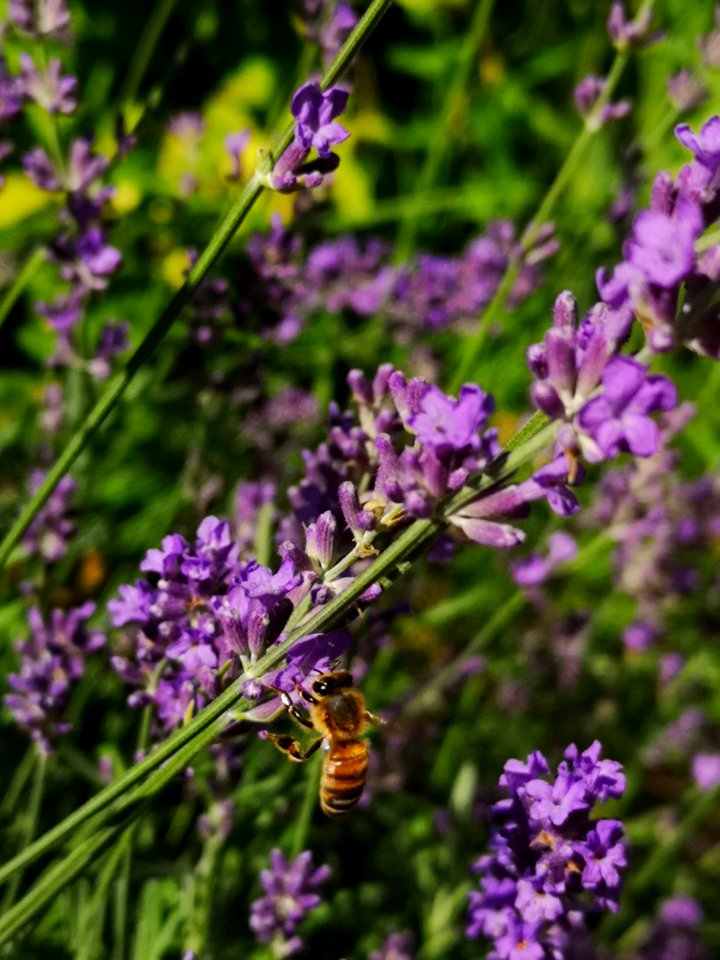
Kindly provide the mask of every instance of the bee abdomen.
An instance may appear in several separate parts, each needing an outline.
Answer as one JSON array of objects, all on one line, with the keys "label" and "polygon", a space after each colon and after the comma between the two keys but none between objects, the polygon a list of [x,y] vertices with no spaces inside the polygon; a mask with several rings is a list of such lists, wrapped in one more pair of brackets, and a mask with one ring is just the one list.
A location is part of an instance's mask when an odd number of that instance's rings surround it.
[{"label": "bee abdomen", "polygon": [[325,761],[321,780],[320,795],[321,810],[328,816],[335,818],[347,814],[357,803],[362,793],[367,778],[368,758],[368,748],[366,742],[357,740],[338,743],[334,743]]}]

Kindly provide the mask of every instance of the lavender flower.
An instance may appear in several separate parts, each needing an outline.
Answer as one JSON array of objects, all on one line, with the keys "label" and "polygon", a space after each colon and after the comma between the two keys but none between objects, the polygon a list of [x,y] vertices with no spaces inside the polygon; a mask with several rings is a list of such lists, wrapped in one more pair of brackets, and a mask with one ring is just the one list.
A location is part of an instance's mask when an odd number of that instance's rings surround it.
[{"label": "lavender flower", "polygon": [[56,58],[51,59],[45,70],[39,70],[32,58],[26,54],[21,54],[22,78],[24,95],[52,114],[60,113],[67,114],[74,112],[77,106],[76,92],[77,86],[77,78],[62,74],[62,62]]},{"label": "lavender flower", "polygon": [[643,48],[658,42],[663,36],[662,31],[655,31],[651,30],[652,10],[646,9],[633,20],[627,20],[622,0],[617,0],[613,4],[607,23],[608,33],[616,48],[620,51]]},{"label": "lavender flower", "polygon": [[481,875],[481,891],[470,893],[468,936],[474,939],[480,934],[494,942],[488,960],[504,960],[517,956],[537,958],[574,955],[587,938],[586,919],[603,910],[617,910],[622,871],[628,863],[621,823],[615,820],[591,821],[589,815],[594,804],[622,795],[626,783],[619,763],[600,759],[601,747],[597,740],[582,754],[573,744],[567,749],[554,781],[545,780],[550,770],[544,757],[538,751],[528,756],[527,761],[509,760],[499,784],[508,795],[491,809],[499,824],[494,827],[490,843],[491,853],[480,858],[473,869]]},{"label": "lavender flower", "polygon": [[710,68],[720,66],[720,7],[715,3],[714,10],[714,26],[710,33],[697,39],[697,44],[704,64]]},{"label": "lavender flower", "polygon": [[[574,99],[576,107],[581,116],[587,119],[590,115],[594,106],[606,88],[607,81],[603,78],[588,74],[576,87],[574,93]],[[592,127],[594,129],[599,129],[614,120],[621,119],[629,113],[631,106],[630,101],[624,100],[614,104],[605,104],[600,111]]]},{"label": "lavender flower", "polygon": [[577,553],[577,544],[573,537],[565,533],[559,532],[551,535],[548,541],[548,553],[545,558],[540,554],[534,554],[524,560],[516,561],[512,566],[512,576],[517,584],[523,586],[534,586],[544,581],[554,570],[558,566],[573,559]]},{"label": "lavender flower", "polygon": [[[60,480],[45,504],[38,512],[24,535],[23,544],[29,556],[38,556],[46,563],[53,564],[62,558],[67,552],[69,539],[74,529],[71,518],[70,500],[76,489],[76,483],[73,478],[66,476]],[[30,481],[30,494],[35,493],[45,479],[45,471],[37,469],[32,471]]]},{"label": "lavender flower", "polygon": [[250,139],[250,129],[245,129],[235,133],[228,134],[225,139],[225,148],[231,159],[231,171],[229,175],[229,179],[235,181],[239,181],[243,178],[242,155],[248,144]]},{"label": "lavender flower", "polygon": [[[571,455],[578,452],[592,463],[615,457],[622,450],[628,450],[636,456],[647,457],[657,452],[660,438],[658,427],[648,415],[654,411],[672,409],[676,402],[675,388],[668,379],[658,375],[648,375],[646,368],[635,360],[615,355],[627,336],[631,317],[625,306],[617,309],[604,304],[595,305],[578,327],[575,301],[567,291],[557,298],[553,314],[553,325],[542,345],[535,345],[528,349],[528,362],[537,379],[531,391],[534,404],[551,418],[564,420],[565,424],[558,433],[558,447]],[[600,383],[604,390],[600,396],[594,396]]]},{"label": "lavender flower", "polygon": [[584,432],[584,453],[588,460],[594,462],[615,457],[623,449],[639,457],[648,457],[657,452],[659,445],[659,427],[647,414],[656,410],[671,410],[676,404],[676,392],[671,382],[659,375],[648,376],[644,366],[629,358],[615,357],[607,365],[602,376],[603,394],[589,401],[579,413],[578,424]]},{"label": "lavender flower", "polygon": [[22,78],[8,72],[4,57],[0,57],[0,125],[15,118],[21,111],[24,88]]},{"label": "lavender flower", "polygon": [[[325,175],[336,169],[340,159],[330,148],[336,144],[343,143],[351,134],[334,119],[345,111],[349,92],[337,87],[322,91],[318,83],[312,81],[305,84],[296,91],[291,102],[291,111],[296,120],[294,140],[277,161],[271,173],[266,179],[267,185],[273,189],[286,192],[306,187],[317,187],[323,180]],[[320,160],[306,162],[312,147],[316,150]]]},{"label": "lavender flower", "polygon": [[319,84],[315,82],[308,82],[296,91],[291,102],[291,113],[296,118],[295,139],[306,149],[315,148],[321,157],[326,158],[330,156],[332,146],[344,142],[351,134],[334,119],[345,111],[349,94],[340,88],[331,88],[325,92],[321,91]]},{"label": "lavender flower", "polygon": [[371,953],[367,960],[412,960],[412,953],[413,937],[411,933],[407,932],[397,932],[390,935],[380,949]]},{"label": "lavender flower", "polygon": [[269,944],[273,955],[278,960],[293,955],[302,949],[304,943],[296,931],[308,912],[316,908],[321,902],[321,896],[315,891],[330,877],[330,869],[325,865],[315,868],[312,863],[312,853],[308,849],[290,862],[277,847],[270,852],[270,868],[261,871],[260,880],[265,895],[251,904],[250,926],[260,943]]},{"label": "lavender flower", "polygon": [[446,328],[471,329],[479,312],[490,302],[510,262],[520,262],[519,274],[508,296],[508,305],[517,305],[537,287],[540,279],[540,263],[558,247],[551,235],[544,233],[530,252],[524,251],[515,237],[513,225],[507,221],[491,222],[485,234],[474,239],[456,258],[420,254],[405,264],[390,266],[390,250],[386,242],[372,236],[362,242],[348,235],[303,251],[302,238],[286,229],[276,217],[267,236],[256,234],[247,246],[251,270],[243,285],[250,293],[235,309],[245,323],[255,314],[263,316],[264,334],[279,343],[295,338],[308,317],[319,311],[346,311],[359,317],[371,316],[381,308],[401,339],[418,336],[418,331]]},{"label": "lavender flower", "polygon": [[129,345],[129,333],[130,325],[126,322],[109,322],[104,325],[101,331],[100,338],[93,357],[88,362],[87,367],[90,373],[97,379],[102,380],[107,378],[111,372],[111,361],[114,357],[128,349]]},{"label": "lavender flower", "polygon": [[682,69],[668,78],[666,86],[670,101],[677,110],[682,112],[694,109],[705,101],[708,96],[708,90],[690,69]]},{"label": "lavender flower", "polygon": [[700,559],[714,541],[720,526],[720,489],[716,478],[708,475],[693,481],[679,480],[676,470],[680,454],[670,449],[671,441],[693,415],[692,407],[686,404],[660,418],[658,452],[650,458],[637,460],[607,472],[603,478],[590,511],[589,523],[605,527],[615,544],[614,565],[616,584],[637,606],[633,624],[625,631],[624,641],[630,649],[646,649],[649,644],[659,643],[665,633],[663,621],[669,609],[685,596],[703,593]]},{"label": "lavender flower", "polygon": [[104,645],[105,637],[99,630],[88,630],[85,622],[94,613],[94,603],[87,603],[76,609],[67,611],[53,610],[48,620],[44,620],[39,610],[31,608],[28,615],[31,633],[29,638],[14,645],[21,659],[20,673],[8,675],[8,682],[12,692],[4,696],[4,704],[12,713],[16,723],[31,736],[40,751],[46,754],[51,753],[57,737],[69,731],[71,726],[64,716],[72,690],[84,672],[87,656]]},{"label": "lavender flower", "polygon": [[37,309],[58,333],[54,355],[47,360],[50,366],[81,365],[100,378],[106,377],[110,369],[110,358],[125,348],[125,340],[119,327],[108,326],[101,336],[96,356],[87,361],[77,355],[73,343],[72,332],[82,319],[85,303],[92,292],[106,289],[110,277],[119,269],[122,259],[120,252],[108,243],[106,228],[103,221],[103,208],[114,192],[111,187],[95,187],[95,182],[106,170],[109,160],[94,153],[89,138],[79,138],[71,144],[66,169],[57,170],[43,150],[37,147],[22,158],[25,171],[37,186],[49,192],[65,192],[66,208],[63,214],[64,227],[50,245],[50,258],[58,267],[61,278],[71,285],[67,291],[51,303],[39,303]]},{"label": "lavender flower", "polygon": [[705,791],[713,790],[720,785],[720,753],[702,753],[695,756],[692,763],[692,773],[694,782],[699,789]]},{"label": "lavender flower", "polygon": [[358,21],[358,17],[352,9],[350,5],[343,0],[339,0],[319,32],[318,39],[323,55],[323,63],[327,65],[333,60],[349,36]]},{"label": "lavender flower", "polygon": [[350,5],[342,0],[304,0],[299,6],[299,14],[302,19],[303,32],[308,40],[319,45],[322,51],[322,58],[325,65],[329,64],[338,52],[357,22],[357,17]]},{"label": "lavender flower", "polygon": [[[7,69],[4,57],[0,56],[0,135],[6,132],[5,128],[17,117],[21,110],[23,93],[23,83],[21,77],[10,74]],[[14,145],[0,136],[0,161],[11,153]],[[0,175],[0,189],[4,182],[4,178]]]},{"label": "lavender flower", "polygon": [[[294,557],[287,556],[275,573],[253,560],[241,561],[239,546],[231,537],[228,522],[211,516],[203,520],[191,545],[177,533],[164,538],[160,549],[149,550],[140,567],[149,577],[119,588],[120,596],[107,604],[113,626],[131,628],[130,636],[111,661],[117,673],[137,689],[127,701],[133,707],[153,706],[159,729],[167,732],[180,725],[259,659],[269,646],[279,639],[292,611],[310,591],[317,578],[311,569],[297,570]],[[288,653],[289,667],[259,682],[249,682],[246,692],[253,700],[264,696],[267,683],[294,691],[296,682],[304,679],[317,665],[321,668],[347,650],[349,637],[337,630],[331,634],[303,637]]]},{"label": "lavender flower", "polygon": [[66,34],[70,24],[70,16],[66,0],[9,0],[9,17],[15,26],[37,38],[61,38]]},{"label": "lavender flower", "polygon": [[615,310],[628,310],[638,318],[646,333],[650,348],[656,352],[667,351],[680,341],[697,352],[720,358],[720,326],[712,294],[720,272],[716,265],[719,247],[713,244],[701,253],[695,251],[696,242],[704,230],[717,219],[720,210],[716,171],[720,162],[720,117],[711,117],[696,135],[685,123],[676,128],[676,136],[695,156],[694,161],[682,168],[675,181],[666,173],[658,173],[653,186],[650,209],[639,214],[624,249],[625,259],[609,277],[602,269],[596,279],[604,302]]},{"label": "lavender flower", "polygon": [[711,954],[699,941],[699,928],[703,918],[702,910],[696,900],[686,895],[679,894],[670,898],[663,903],[647,940],[638,954],[639,960],[709,960]]}]

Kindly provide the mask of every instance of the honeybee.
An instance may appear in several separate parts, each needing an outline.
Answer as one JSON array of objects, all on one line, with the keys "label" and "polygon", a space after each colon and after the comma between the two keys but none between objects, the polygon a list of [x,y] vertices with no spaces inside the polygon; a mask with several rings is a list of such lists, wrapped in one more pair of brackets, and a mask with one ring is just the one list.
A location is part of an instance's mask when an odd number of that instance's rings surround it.
[{"label": "honeybee", "polygon": [[306,749],[292,736],[267,734],[267,738],[293,761],[304,762],[322,746],[326,749],[320,784],[320,806],[326,816],[336,818],[346,815],[357,804],[366,782],[368,765],[368,744],[359,738],[369,724],[380,726],[385,722],[367,710],[363,694],[355,687],[352,675],[347,671],[335,671],[321,675],[311,683],[311,694],[299,687],[301,695],[309,704],[309,720],[283,691],[278,691],[281,701],[295,721],[307,729],[313,730],[321,736]]}]

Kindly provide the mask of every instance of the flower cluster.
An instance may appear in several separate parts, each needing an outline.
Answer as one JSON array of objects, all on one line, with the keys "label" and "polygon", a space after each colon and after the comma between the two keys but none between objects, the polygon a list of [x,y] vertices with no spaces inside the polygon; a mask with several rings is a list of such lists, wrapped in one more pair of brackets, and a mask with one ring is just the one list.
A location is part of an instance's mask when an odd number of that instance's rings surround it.
[{"label": "flower cluster", "polygon": [[512,577],[518,585],[531,588],[545,581],[559,565],[571,561],[577,554],[577,544],[574,538],[565,532],[555,532],[548,539],[548,551],[546,557],[539,553],[534,553],[525,559],[519,560],[512,564]]},{"label": "flower cluster", "polygon": [[[113,666],[125,681],[140,688],[128,700],[132,706],[152,705],[165,732],[190,719],[193,713],[214,697],[243,670],[248,669],[273,641],[278,639],[293,608],[309,590],[308,577],[296,572],[292,560],[285,561],[276,574],[252,560],[240,562],[238,544],[231,538],[229,524],[211,516],[203,520],[191,545],[177,533],[164,538],[161,548],[148,551],[140,569],[150,577],[119,588],[120,597],[107,603],[113,626],[133,626],[133,646],[112,658]],[[247,695],[261,697],[262,688],[252,683]]]},{"label": "flower cluster", "polygon": [[714,116],[703,125],[699,134],[694,134],[686,124],[676,127],[676,136],[694,155],[694,160],[683,167],[674,180],[668,173],[660,172],[653,183],[650,207],[635,218],[631,234],[624,247],[624,259],[609,276],[603,269],[598,273],[597,282],[602,300],[614,311],[628,312],[638,319],[646,333],[649,347],[656,352],[667,351],[680,342],[700,353],[716,359],[720,358],[720,321],[714,295],[720,275],[720,243],[699,248],[697,242],[703,232],[716,221],[720,210],[720,117]]},{"label": "flower cluster", "polygon": [[302,0],[299,11],[303,32],[308,41],[315,43],[320,47],[324,64],[328,65],[336,55],[356,24],[358,18],[350,5],[342,0]]},{"label": "flower cluster", "polygon": [[[589,119],[596,104],[604,92],[608,82],[604,78],[593,75],[587,75],[576,87],[574,93],[574,99],[577,110],[584,118]],[[631,104],[627,99],[614,104],[609,103],[602,106],[593,124],[594,129],[598,129],[610,122],[624,117],[630,112]]]},{"label": "flower cluster", "polygon": [[591,463],[614,458],[620,451],[628,451],[638,457],[649,457],[657,451],[660,438],[658,426],[648,415],[654,412],[671,410],[676,405],[676,392],[672,383],[664,376],[648,374],[646,367],[635,359],[617,355],[629,332],[633,316],[627,305],[609,306],[603,303],[592,308],[578,325],[576,302],[567,290],[556,299],[553,312],[553,324],[542,343],[530,346],[527,356],[529,366],[536,378],[530,393],[535,406],[553,419],[563,421],[557,435],[557,447],[573,457],[581,455]]},{"label": "flower cluster", "polygon": [[710,953],[698,940],[698,930],[703,918],[702,910],[697,902],[689,896],[678,894],[665,901],[661,906],[658,916],[653,925],[647,940],[638,954],[639,960],[709,960]]},{"label": "flower cluster", "polygon": [[405,932],[398,932],[390,935],[380,949],[371,953],[367,960],[412,960],[412,951],[413,937],[411,933]]},{"label": "flower cluster", "polygon": [[[49,363],[62,366],[83,362],[76,352],[71,332],[80,324],[91,293],[107,288],[109,277],[117,271],[122,259],[119,251],[108,243],[104,208],[114,191],[97,183],[108,168],[108,159],[93,152],[91,138],[82,136],[71,143],[66,156],[61,155],[59,145],[51,137],[50,152],[37,145],[21,158],[27,175],[39,189],[61,196],[64,200],[60,230],[50,244],[49,257],[56,264],[61,279],[69,285],[65,292],[52,302],[38,304],[38,310],[58,336],[55,351]],[[0,124],[17,113],[24,102],[34,103],[49,115],[48,126],[54,130],[57,116],[74,114],[78,104],[76,77],[63,73],[62,61],[53,57],[45,66],[36,61],[29,52],[20,54],[21,72],[15,77],[8,77],[4,64],[0,64]],[[71,21],[65,1],[32,3],[27,0],[15,0],[10,5],[10,23],[21,36],[33,39],[61,37],[67,33]],[[108,376],[110,358],[127,347],[126,326],[109,322],[102,330],[94,358],[84,364],[91,374],[100,378]],[[5,142],[0,144],[0,157],[10,151]]]},{"label": "flower cluster", "polygon": [[[53,564],[66,555],[69,539],[74,529],[71,517],[71,500],[76,489],[76,482],[71,476],[65,476],[59,482],[45,504],[38,512],[29,526],[23,538],[23,545],[28,555],[40,557],[45,564]],[[37,469],[32,471],[30,479],[30,493],[34,493],[40,486],[45,477],[45,472]]]},{"label": "flower cluster", "polygon": [[260,943],[270,945],[273,956],[276,960],[293,955],[302,949],[304,943],[296,931],[308,912],[320,905],[321,897],[316,891],[330,877],[330,869],[325,865],[316,868],[313,864],[311,851],[307,850],[290,862],[278,848],[270,851],[270,868],[261,871],[259,879],[265,895],[251,904],[250,926]]},{"label": "flower cluster", "polygon": [[[0,162],[13,151],[12,142],[3,138],[3,134],[9,132],[10,123],[20,114],[22,105],[22,82],[21,78],[8,72],[4,58],[0,56]],[[0,174],[0,190],[4,183],[4,179]]]},{"label": "flower cluster", "polygon": [[[317,520],[322,513],[329,512],[350,531],[355,550],[360,557],[373,555],[372,540],[382,531],[392,529],[411,518],[430,518],[443,498],[463,488],[472,474],[482,470],[499,451],[495,430],[485,428],[493,406],[492,397],[473,384],[464,385],[455,399],[421,378],[406,379],[401,372],[383,364],[371,383],[359,370],[350,372],[348,379],[358,409],[357,416],[332,408],[329,440],[312,453],[305,453],[305,478],[288,493],[294,516],[281,527],[284,537],[299,544],[303,526]],[[530,502],[545,497],[554,511],[566,515],[577,510],[577,502],[566,484],[568,465],[562,456],[522,483],[497,490],[464,506],[446,518],[452,526],[477,543],[500,548],[512,547],[525,537],[520,530],[498,519],[525,513]]]},{"label": "flower cluster", "polygon": [[680,453],[669,448],[671,441],[694,414],[691,405],[683,405],[660,420],[660,443],[656,456],[643,460],[636,460],[607,472],[600,482],[595,501],[590,508],[587,522],[606,529],[615,544],[614,568],[616,586],[635,601],[635,618],[625,635],[626,647],[637,651],[651,647],[663,632],[666,617],[681,599],[697,592],[702,584],[702,560],[720,531],[720,486],[711,474],[692,481],[681,480],[676,473]]},{"label": "flower cluster", "polygon": [[37,40],[53,38],[60,39],[67,35],[70,27],[70,17],[67,0],[40,0],[36,3],[31,0],[9,0],[9,17],[14,26],[27,35]]},{"label": "flower cluster", "polygon": [[362,241],[348,235],[305,249],[300,235],[285,228],[276,217],[267,235],[255,234],[247,245],[248,275],[240,278],[245,295],[233,310],[246,323],[260,312],[267,336],[283,344],[296,337],[309,318],[323,312],[346,312],[350,317],[365,318],[382,311],[403,342],[421,331],[470,327],[493,297],[510,262],[520,262],[519,274],[508,296],[508,306],[516,306],[539,285],[541,263],[558,248],[552,234],[545,230],[530,253],[524,253],[515,237],[513,225],[505,220],[491,223],[484,234],[476,238],[457,256],[441,256],[424,253],[396,266],[390,266],[391,250],[386,242],[372,236]]},{"label": "flower cluster", "polygon": [[89,602],[71,611],[53,610],[46,622],[38,609],[31,608],[28,615],[31,636],[15,645],[21,660],[20,673],[9,675],[8,682],[12,692],[4,696],[4,704],[11,712],[16,723],[28,733],[41,751],[49,755],[57,737],[71,729],[65,713],[72,689],[84,672],[88,655],[102,647],[105,642],[104,634],[97,630],[88,630],[86,622],[93,613],[96,605]]},{"label": "flower cluster", "polygon": [[[293,141],[277,160],[265,180],[267,187],[282,192],[290,192],[305,188],[313,188],[319,186],[327,175],[337,169],[341,158],[330,149],[335,145],[344,142],[351,134],[335,119],[345,111],[349,93],[340,87],[332,87],[324,92],[317,81],[309,81],[296,91],[291,102],[291,112],[296,121]],[[313,147],[319,156],[313,160],[307,161]]]},{"label": "flower cluster", "polygon": [[480,858],[472,869],[481,874],[480,891],[470,892],[468,935],[471,939],[481,935],[494,942],[487,960],[508,960],[521,956],[526,960],[544,960],[548,957],[576,956],[587,935],[586,918],[606,909],[617,911],[622,873],[627,860],[622,824],[616,820],[590,820],[593,805],[622,794],[626,786],[619,762],[600,759],[601,745],[597,740],[582,753],[574,744],[567,748],[554,780],[545,779],[550,770],[544,756],[537,751],[528,756],[527,761],[509,760],[499,783],[508,796],[491,809],[497,821],[490,843],[492,852]]},{"label": "flower cluster", "polygon": [[606,24],[609,36],[617,50],[624,52],[633,49],[645,48],[661,40],[663,36],[663,32],[652,29],[652,13],[650,9],[644,8],[635,19],[631,20],[627,18],[622,0],[616,0],[613,4]]},{"label": "flower cluster", "polygon": [[[164,731],[184,722],[242,672],[251,668],[270,645],[285,638],[284,627],[303,601],[309,614],[351,585],[361,562],[378,551],[373,541],[412,519],[433,516],[443,498],[464,488],[471,475],[484,469],[499,450],[495,430],[485,428],[494,401],[475,384],[462,386],[457,400],[421,378],[407,380],[402,373],[384,364],[371,382],[358,370],[348,376],[357,409],[356,415],[332,407],[329,440],[312,453],[305,452],[305,478],[287,492],[293,513],[279,523],[281,567],[274,573],[248,555],[254,536],[252,513],[273,496],[274,487],[240,487],[236,541],[227,522],[211,516],[202,521],[193,545],[176,533],[165,538],[160,549],[150,550],[140,566],[147,577],[120,588],[120,597],[107,604],[113,626],[133,628],[127,647],[112,659],[117,672],[138,689],[129,700],[135,706],[152,705]],[[479,544],[506,549],[523,540],[523,533],[503,520],[526,511],[530,502],[545,497],[554,511],[568,515],[578,506],[566,483],[568,467],[562,456],[527,480],[476,498],[444,519]],[[260,699],[268,682],[290,689],[313,669],[329,663],[347,650],[350,638],[342,631],[304,637],[288,651],[289,668],[262,681],[247,680],[245,695]],[[369,602],[381,591],[374,585],[359,598]]]}]

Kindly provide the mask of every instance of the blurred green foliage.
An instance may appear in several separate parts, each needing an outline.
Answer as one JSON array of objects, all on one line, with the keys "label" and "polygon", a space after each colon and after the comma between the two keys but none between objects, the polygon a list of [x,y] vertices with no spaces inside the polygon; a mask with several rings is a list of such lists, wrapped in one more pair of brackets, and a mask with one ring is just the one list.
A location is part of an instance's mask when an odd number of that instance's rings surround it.
[{"label": "blurred green foliage", "polygon": [[[233,830],[216,863],[206,958],[267,957],[249,933],[246,916],[270,847],[307,846],[334,870],[323,903],[302,928],[312,955],[362,959],[395,929],[414,930],[419,959],[481,957],[485,948],[462,936],[469,867],[487,843],[486,811],[505,760],[539,748],[556,760],[566,743],[603,740],[606,755],[625,763],[631,788],[619,807],[635,845],[633,867],[669,840],[695,801],[684,756],[647,771],[645,750],[690,703],[705,709],[717,749],[720,703],[715,556],[701,558],[704,588],[673,609],[663,649],[682,651],[687,663],[673,686],[659,688],[656,653],[624,653],[620,635],[633,616],[633,599],[613,588],[610,539],[601,531],[576,527],[581,555],[551,586],[553,620],[586,610],[590,616],[576,684],[561,689],[536,612],[512,582],[506,557],[468,548],[447,568],[421,562],[389,599],[408,608],[391,622],[392,643],[377,654],[362,685],[371,709],[381,712],[404,698],[421,706],[401,713],[397,734],[409,732],[417,751],[401,758],[382,734],[372,740],[379,767],[370,782],[371,803],[344,822],[297,825],[305,791],[315,791],[313,770],[292,767],[252,735],[248,738]],[[446,103],[475,3],[405,0],[390,11],[356,64],[347,123],[352,133],[333,184],[301,223],[310,241],[352,232],[396,241],[412,224],[412,250],[454,255],[496,218],[511,217],[521,228],[531,217],[581,129],[571,92],[583,75],[607,71],[612,53],[604,27],[609,6],[591,0],[495,3],[457,102]],[[190,536],[205,513],[231,514],[234,484],[273,471],[284,510],[286,488],[300,476],[301,450],[322,440],[328,401],[347,402],[347,370],[390,362],[414,376],[428,354],[443,386],[466,350],[466,331],[426,332],[412,344],[396,339],[381,315],[361,324],[350,316],[320,314],[286,347],[231,325],[221,351],[194,343],[182,317],[74,471],[79,487],[72,549],[45,583],[46,596],[63,607],[91,596],[101,609],[120,584],[134,581],[142,554],[173,530]],[[135,346],[183,278],[189,247],[202,248],[239,187],[227,181],[224,135],[248,127],[252,138],[243,156],[247,176],[257,152],[287,120],[289,97],[319,62],[303,45],[291,2],[212,0],[206,4],[174,4],[134,100],[139,146],[113,168],[112,241],[123,253],[124,267],[90,309],[82,334],[89,356],[107,319],[129,320]],[[626,179],[639,183],[641,206],[657,169],[676,171],[688,156],[670,133],[678,118],[664,93],[667,76],[682,68],[701,69],[695,38],[713,25],[711,4],[665,0],[655,12],[665,40],[632,56],[618,94],[632,98],[631,116],[599,133],[553,213],[560,250],[543,268],[544,283],[490,333],[473,377],[495,395],[503,440],[528,410],[525,350],[545,332],[556,293],[570,288],[584,311],[596,300],[595,271],[618,261],[623,235],[607,219],[608,205]],[[128,913],[118,913],[114,881],[83,880],[63,895],[16,949],[18,958],[150,960],[180,956],[194,912],[203,789],[180,783],[163,795],[135,833]],[[46,263],[34,273],[0,329],[0,517],[4,526],[18,513],[41,438],[37,415],[43,386],[58,376],[44,367],[53,338],[32,305],[56,292],[55,270]],[[61,139],[93,129],[99,149],[107,147],[149,7],[138,0],[94,4],[72,2],[74,42],[60,54],[79,78],[81,105],[77,118],[59,120]],[[49,768],[41,826],[53,824],[96,789],[99,757],[112,755],[116,772],[131,761],[139,719],[106,661],[91,670],[72,704],[73,734]],[[699,897],[711,917],[720,889],[717,806],[642,889],[632,889],[612,934],[632,934],[623,946],[634,949],[662,897],[679,888]],[[57,206],[24,179],[17,157],[46,136],[40,116],[29,116],[0,194],[0,299],[36,245],[48,242],[57,226]],[[657,361],[699,411],[682,435],[680,473],[690,480],[717,469],[720,451],[719,371],[687,352]],[[261,452],[242,419],[288,386],[305,388],[319,401],[319,418],[290,426],[280,448]],[[27,631],[19,584],[34,573],[18,550],[0,606],[0,673],[16,668],[10,642]],[[245,243],[277,213],[291,223],[294,198],[264,196],[216,272],[236,284]],[[63,371],[67,418],[62,439],[71,437],[101,386],[81,370]],[[449,692],[434,682],[440,670],[476,639],[486,667]],[[5,711],[0,746],[0,782],[9,786],[26,746]],[[201,112],[206,127],[199,138],[168,133],[168,118],[188,110]],[[710,98],[686,119],[696,129],[720,100],[720,71],[703,72]],[[529,545],[540,543],[561,522],[539,509],[527,526]],[[13,853],[21,803],[2,810],[3,854]],[[445,156],[434,181],[420,194],[416,188],[424,165],[440,144]],[[3,52],[14,69],[22,44],[8,36]],[[594,470],[579,496],[588,504],[599,476]],[[244,407],[232,398],[249,383],[256,391]],[[181,178],[190,172],[198,187],[184,197]],[[206,759],[194,773],[199,784],[209,771]],[[719,950],[717,924],[706,935]]]}]

